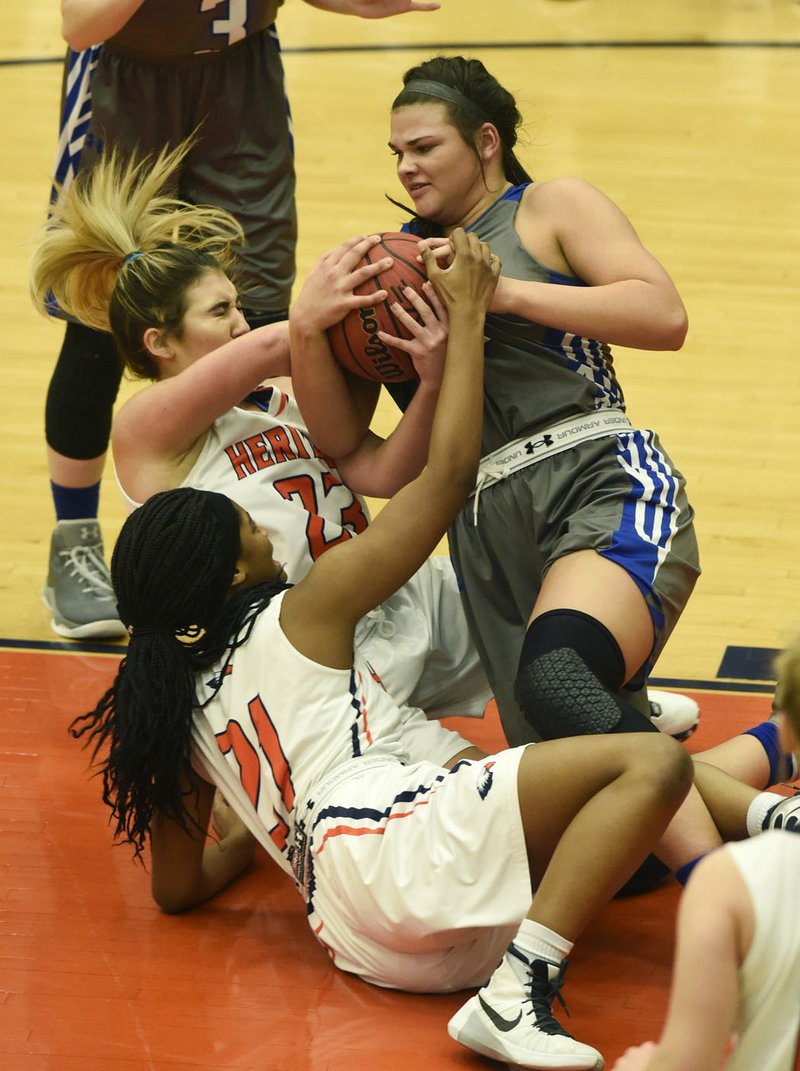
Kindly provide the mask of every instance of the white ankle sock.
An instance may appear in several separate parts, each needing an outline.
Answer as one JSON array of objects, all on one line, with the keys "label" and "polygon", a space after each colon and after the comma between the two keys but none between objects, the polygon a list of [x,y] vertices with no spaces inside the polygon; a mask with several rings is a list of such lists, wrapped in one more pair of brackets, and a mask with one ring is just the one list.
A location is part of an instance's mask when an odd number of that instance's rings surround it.
[{"label": "white ankle sock", "polygon": [[566,940],[561,935],[534,921],[526,918],[522,922],[513,942],[521,951],[535,958],[543,958],[554,964],[560,964],[569,954],[573,947],[573,943]]}]

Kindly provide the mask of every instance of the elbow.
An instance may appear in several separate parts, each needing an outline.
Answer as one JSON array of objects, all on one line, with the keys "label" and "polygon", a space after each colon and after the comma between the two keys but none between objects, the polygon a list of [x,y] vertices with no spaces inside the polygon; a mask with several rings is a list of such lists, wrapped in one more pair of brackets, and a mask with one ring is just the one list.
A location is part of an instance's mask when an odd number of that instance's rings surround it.
[{"label": "elbow", "polygon": [[665,349],[676,351],[681,349],[684,343],[688,330],[688,318],[686,313],[682,306],[671,318],[666,334],[667,334]]},{"label": "elbow", "polygon": [[449,489],[456,503],[456,509],[460,508],[466,501],[474,489],[477,476],[477,461],[474,466],[470,466],[452,474],[449,483]]},{"label": "elbow", "polygon": [[85,50],[95,45],[101,44],[103,40],[97,40],[96,36],[78,28],[74,28],[66,23],[62,23],[62,36],[69,48],[76,52]]},{"label": "elbow", "polygon": [[654,348],[662,350],[678,351],[683,345],[688,329],[688,317],[684,306],[676,292],[663,301],[657,310],[653,310],[654,316],[651,322],[654,326],[653,337]]},{"label": "elbow", "polygon": [[152,896],[159,909],[166,914],[175,915],[183,913],[195,906],[197,899],[189,888],[167,887],[154,880],[151,886]]}]

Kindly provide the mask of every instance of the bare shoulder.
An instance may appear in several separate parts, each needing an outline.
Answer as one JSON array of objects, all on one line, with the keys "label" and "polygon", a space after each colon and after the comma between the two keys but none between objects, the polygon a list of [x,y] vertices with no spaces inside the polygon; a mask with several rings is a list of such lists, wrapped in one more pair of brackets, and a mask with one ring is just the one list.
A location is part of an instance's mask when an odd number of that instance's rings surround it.
[{"label": "bare shoulder", "polygon": [[[605,214],[599,210],[598,204],[610,204],[595,187],[579,178],[563,177],[532,183],[523,194],[515,224],[519,237],[529,252],[549,268],[568,275],[579,275],[565,252],[564,236],[574,228],[578,219],[596,218]],[[578,230],[585,234],[585,226],[579,226]]]},{"label": "bare shoulder", "polygon": [[538,212],[552,212],[558,210],[570,211],[583,204],[612,203],[610,198],[597,187],[583,179],[575,177],[559,177],[531,184],[523,197],[522,204],[523,210]]},{"label": "bare shoulder", "polygon": [[142,388],[123,403],[114,415],[113,433],[114,438],[137,434],[140,424],[150,412],[153,400],[152,393],[160,385],[155,382]]},{"label": "bare shoulder", "polygon": [[717,891],[739,877],[739,872],[731,853],[726,846],[707,854],[697,865],[691,877],[691,881],[688,887],[701,887],[705,893]]}]

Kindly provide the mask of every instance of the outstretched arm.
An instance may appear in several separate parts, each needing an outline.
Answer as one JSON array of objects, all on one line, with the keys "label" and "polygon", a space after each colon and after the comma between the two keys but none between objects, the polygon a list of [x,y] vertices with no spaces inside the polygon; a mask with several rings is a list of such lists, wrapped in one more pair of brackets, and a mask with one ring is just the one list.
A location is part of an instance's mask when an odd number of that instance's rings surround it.
[{"label": "outstretched arm", "polygon": [[321,664],[343,669],[351,666],[353,634],[357,620],[391,594],[418,569],[437,544],[473,486],[480,451],[483,405],[483,356],[485,315],[499,272],[499,261],[477,237],[458,230],[453,235],[455,258],[449,269],[438,269],[430,252],[422,248],[429,277],[448,313],[450,329],[443,381],[432,432],[428,462],[420,475],[388,501],[371,526],[357,538],[332,549],[317,561],[303,581],[285,595],[280,620],[290,642],[303,654]]},{"label": "outstretched arm", "polygon": [[302,288],[293,303],[291,313],[291,371],[294,395],[312,439],[323,452],[332,457],[345,457],[358,448],[366,436],[378,397],[379,385],[346,373],[333,358],[326,336],[326,329],[344,318],[352,308],[366,307],[389,296],[384,289],[362,297],[354,293],[355,289],[378,271],[391,267],[391,258],[383,258],[370,268],[363,267],[363,255],[380,241],[378,235],[350,239],[319,259],[307,276]]},{"label": "outstretched arm", "polygon": [[144,0],[61,0],[62,35],[71,48],[77,51],[102,42],[119,32],[137,10],[141,7]]},{"label": "outstretched arm", "polygon": [[417,309],[418,321],[403,309],[395,309],[395,316],[411,334],[410,339],[391,336],[382,331],[377,332],[382,340],[408,353],[412,358],[420,380],[411,402],[386,440],[369,431],[357,449],[344,457],[334,456],[338,470],[350,488],[358,493],[374,497],[388,498],[420,473],[427,458],[432,424],[440,391],[448,333],[447,314],[430,282],[423,285],[425,301],[409,286],[405,291],[405,298]]},{"label": "outstretched arm", "polygon": [[439,9],[441,5],[437,2],[419,2],[419,0],[305,0],[309,5],[324,10],[336,13],[375,19],[382,18],[413,11],[433,11]]},{"label": "outstretched arm", "polygon": [[616,1062],[612,1071],[717,1071],[730,1040],[738,999],[738,972],[751,938],[753,913],[747,890],[735,865],[724,849],[718,849],[699,864],[687,885],[680,902],[674,973],[667,1020],[659,1043],[635,1047]]},{"label": "outstretched arm", "polygon": [[[192,774],[185,806],[191,822],[186,830],[173,820],[159,814],[153,820],[150,833],[152,873],[152,894],[158,905],[169,914],[185,911],[210,898],[244,872],[251,864],[256,843],[251,833],[224,801],[215,795],[215,787]],[[213,816],[215,839],[207,843],[205,833]]]},{"label": "outstretched arm", "polygon": [[239,403],[265,379],[290,375],[288,323],[283,322],[258,328],[229,342],[203,357],[178,374],[144,388],[123,405],[115,417],[112,432],[112,442],[116,469],[122,484],[130,495],[142,501],[152,493],[163,488],[163,480],[157,475],[154,488],[147,487],[148,471],[163,466],[170,467],[184,455],[217,418]]}]

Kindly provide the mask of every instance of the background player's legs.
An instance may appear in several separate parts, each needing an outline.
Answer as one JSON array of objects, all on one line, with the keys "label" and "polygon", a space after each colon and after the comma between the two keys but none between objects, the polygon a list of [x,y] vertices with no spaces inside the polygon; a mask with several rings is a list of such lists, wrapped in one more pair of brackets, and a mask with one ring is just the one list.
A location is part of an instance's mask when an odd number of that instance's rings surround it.
[{"label": "background player's legs", "polygon": [[773,712],[769,719],[726,741],[697,755],[699,759],[726,772],[741,781],[755,788],[765,788],[778,783],[796,781],[800,773],[800,751],[785,752],[780,736],[777,713]]},{"label": "background player's legs", "polygon": [[126,631],[117,616],[98,519],[100,485],[109,439],[113,407],[121,379],[121,369],[111,336],[74,323],[67,323],[60,354],[48,389],[45,418],[48,464],[57,523],[51,536],[48,575],[42,596],[52,615],[52,627],[60,635],[76,638],[119,636]]},{"label": "background player's legs", "polygon": [[634,734],[553,741],[528,748],[519,767],[519,798],[534,893],[529,914],[489,983],[459,1010],[448,1025],[452,1037],[480,1053],[527,1067],[601,1068],[600,1053],[570,1037],[552,1015],[552,1002],[560,987],[569,951],[585,926],[628,877],[664,831],[690,787],[692,774],[690,758],[677,743],[655,733],[646,737]]}]

